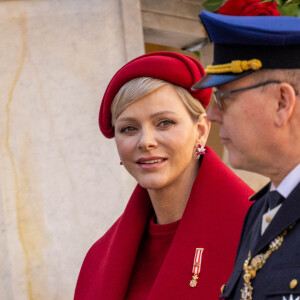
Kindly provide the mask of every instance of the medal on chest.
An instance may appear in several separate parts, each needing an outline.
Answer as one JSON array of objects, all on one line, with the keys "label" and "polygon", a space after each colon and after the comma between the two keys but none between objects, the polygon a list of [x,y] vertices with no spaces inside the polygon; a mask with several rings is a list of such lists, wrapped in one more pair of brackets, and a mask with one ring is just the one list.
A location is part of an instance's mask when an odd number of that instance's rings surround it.
[{"label": "medal on chest", "polygon": [[189,284],[192,288],[196,287],[198,278],[199,278],[198,276],[200,272],[201,268],[202,256],[204,249],[205,248],[196,248],[194,260],[192,271],[193,274],[192,279]]},{"label": "medal on chest", "polygon": [[241,300],[252,300],[252,294],[253,288],[251,285],[251,279],[255,279],[257,271],[263,267],[266,262],[266,261],[273,252],[279,249],[283,242],[285,236],[286,236],[287,232],[293,228],[294,224],[287,229],[278,236],[269,244],[269,248],[268,249],[265,253],[261,253],[257,255],[251,260],[251,254],[249,251],[248,257],[245,261],[243,267],[244,273],[243,277],[244,281],[244,286],[242,290],[241,288]]}]

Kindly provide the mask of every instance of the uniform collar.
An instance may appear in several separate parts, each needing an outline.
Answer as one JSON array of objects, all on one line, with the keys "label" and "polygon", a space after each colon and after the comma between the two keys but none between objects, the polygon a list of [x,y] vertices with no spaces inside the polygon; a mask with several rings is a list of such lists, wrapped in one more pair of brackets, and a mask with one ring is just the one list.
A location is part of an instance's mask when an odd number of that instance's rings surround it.
[{"label": "uniform collar", "polygon": [[294,189],[298,184],[300,181],[300,164],[298,164],[282,181],[278,186],[277,189],[272,182],[272,185],[271,183],[270,191],[277,190],[280,194],[286,198],[289,196],[289,195]]},{"label": "uniform collar", "polygon": [[260,190],[256,193],[250,197],[249,198],[250,201],[255,201],[260,199],[269,191],[271,184],[271,182],[270,182],[266,185]]},{"label": "uniform collar", "polygon": [[260,199],[261,198],[270,190],[270,191],[277,190],[283,197],[287,198],[294,189],[300,182],[300,164],[298,164],[282,181],[277,188],[276,188],[272,182],[270,182],[266,185],[260,190],[249,198],[250,201],[255,201]]}]

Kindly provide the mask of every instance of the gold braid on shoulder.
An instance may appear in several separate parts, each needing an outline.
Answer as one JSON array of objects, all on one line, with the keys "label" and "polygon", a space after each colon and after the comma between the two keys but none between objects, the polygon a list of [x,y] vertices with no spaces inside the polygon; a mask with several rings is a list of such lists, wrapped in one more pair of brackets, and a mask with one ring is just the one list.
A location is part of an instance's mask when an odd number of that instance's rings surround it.
[{"label": "gold braid on shoulder", "polygon": [[219,65],[208,65],[204,71],[208,74],[219,74],[232,72],[230,73],[241,73],[245,71],[252,70],[257,70],[261,68],[262,64],[260,60],[256,59],[251,59],[253,60],[237,60],[233,61],[230,63]]}]

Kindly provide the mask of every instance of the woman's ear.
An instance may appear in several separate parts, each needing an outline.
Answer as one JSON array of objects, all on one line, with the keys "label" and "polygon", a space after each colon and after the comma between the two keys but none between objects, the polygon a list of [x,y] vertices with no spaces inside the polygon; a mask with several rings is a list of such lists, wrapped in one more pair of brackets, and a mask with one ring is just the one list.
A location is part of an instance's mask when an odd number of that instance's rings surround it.
[{"label": "woman's ear", "polygon": [[197,146],[199,145],[203,146],[206,144],[208,137],[211,125],[211,124],[208,120],[206,114],[203,114],[199,116],[197,123],[197,142],[196,140]]},{"label": "woman's ear", "polygon": [[291,116],[294,110],[296,98],[295,90],[294,89],[290,84],[286,83],[281,83],[279,87],[279,93],[277,98],[276,99],[276,109],[274,117],[274,122],[277,127],[281,127],[286,125],[290,119]]}]

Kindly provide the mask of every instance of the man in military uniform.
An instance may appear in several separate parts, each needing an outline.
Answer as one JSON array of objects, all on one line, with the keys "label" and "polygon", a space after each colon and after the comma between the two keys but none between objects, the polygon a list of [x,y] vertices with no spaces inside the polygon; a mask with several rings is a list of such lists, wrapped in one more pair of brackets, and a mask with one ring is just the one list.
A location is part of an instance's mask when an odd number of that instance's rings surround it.
[{"label": "man in military uniform", "polygon": [[193,87],[197,89],[215,86],[215,102],[208,112],[208,117],[211,121],[219,123],[221,140],[228,150],[230,164],[234,167],[262,174],[270,178],[270,183],[250,199],[253,203],[245,219],[233,272],[229,280],[223,288],[221,298],[238,300],[243,299],[258,299],[287,300],[300,299],[300,143],[300,19],[292,17],[271,16],[257,17],[227,16],[204,11],[200,16],[211,40],[214,44],[214,64],[206,68],[207,75]]}]

